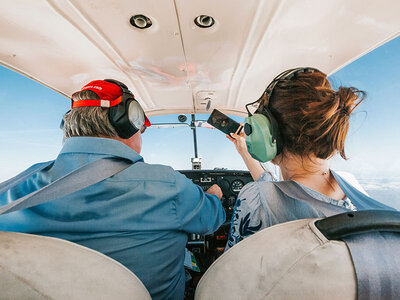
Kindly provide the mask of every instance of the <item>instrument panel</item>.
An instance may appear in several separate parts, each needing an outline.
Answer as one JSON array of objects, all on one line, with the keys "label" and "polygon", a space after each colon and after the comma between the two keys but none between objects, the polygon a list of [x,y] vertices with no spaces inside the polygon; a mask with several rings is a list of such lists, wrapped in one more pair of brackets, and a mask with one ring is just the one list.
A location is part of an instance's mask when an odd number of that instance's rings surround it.
[{"label": "instrument panel", "polygon": [[223,193],[221,201],[226,212],[227,218],[226,217],[227,222],[231,220],[232,214],[237,197],[241,189],[248,183],[253,181],[251,176],[248,171],[229,170],[222,170],[218,169],[216,170],[183,170],[179,171],[192,181],[194,183],[198,185],[205,191],[214,184],[219,185]]}]

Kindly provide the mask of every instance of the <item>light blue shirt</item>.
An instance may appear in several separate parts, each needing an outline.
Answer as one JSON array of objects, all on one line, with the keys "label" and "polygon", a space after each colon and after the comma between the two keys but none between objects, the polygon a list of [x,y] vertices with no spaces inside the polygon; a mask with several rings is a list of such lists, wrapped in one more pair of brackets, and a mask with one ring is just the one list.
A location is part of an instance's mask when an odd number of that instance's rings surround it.
[{"label": "light blue shirt", "polygon": [[[273,178],[269,172],[264,172],[260,178],[255,182],[249,183],[243,187],[238,196],[232,217],[231,226],[228,241],[225,250],[226,251],[244,239],[259,231],[274,225],[299,219],[323,217],[324,215],[315,208],[306,203],[296,200],[285,194],[272,184]],[[300,183],[297,183],[305,192],[315,199],[324,202],[344,208],[348,210],[358,210],[346,196],[345,200],[336,200],[311,189]]]},{"label": "light blue shirt", "polygon": [[40,172],[21,182],[15,187],[0,195],[0,204],[4,205],[42,187],[87,163],[105,157],[119,157],[131,160],[134,164],[121,172],[101,182],[66,196],[38,206],[0,216],[0,230],[32,233],[65,239],[99,251],[122,263],[138,276],[145,285],[154,299],[183,299],[185,282],[185,277],[183,263],[185,246],[187,242],[187,233],[212,234],[225,220],[225,213],[220,201],[216,196],[207,194],[183,175],[167,166],[146,164],[139,154],[119,141],[111,139],[88,137],[75,137],[67,139],[53,166]]}]

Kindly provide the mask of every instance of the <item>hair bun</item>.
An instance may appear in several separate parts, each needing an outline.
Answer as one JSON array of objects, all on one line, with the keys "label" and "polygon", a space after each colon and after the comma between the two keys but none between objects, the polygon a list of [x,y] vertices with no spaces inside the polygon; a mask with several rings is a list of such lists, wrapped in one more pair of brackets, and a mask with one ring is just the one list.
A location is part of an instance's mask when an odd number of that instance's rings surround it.
[{"label": "hair bun", "polygon": [[350,115],[353,111],[361,102],[365,97],[365,92],[359,90],[353,87],[340,87],[338,91],[337,90],[337,94],[339,98],[339,105],[338,109],[340,114],[347,116],[351,116]]},{"label": "hair bun", "polygon": [[315,72],[311,73],[302,73],[290,80],[283,80],[276,85],[270,99],[269,107],[278,122],[283,141],[284,151],[303,156],[314,154],[317,158],[326,159],[338,153],[345,159],[347,159],[344,149],[344,144],[349,125],[349,116],[358,105],[362,102],[365,97],[365,93],[353,87],[340,87],[337,91],[333,90],[325,74],[321,72]]}]

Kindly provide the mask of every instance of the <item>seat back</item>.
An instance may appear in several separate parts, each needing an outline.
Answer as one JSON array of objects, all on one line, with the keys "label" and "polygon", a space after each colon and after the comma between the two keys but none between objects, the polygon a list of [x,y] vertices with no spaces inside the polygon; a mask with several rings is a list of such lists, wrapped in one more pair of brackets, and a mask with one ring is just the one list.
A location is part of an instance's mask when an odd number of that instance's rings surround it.
[{"label": "seat back", "polygon": [[98,252],[70,242],[54,238],[11,232],[0,232],[0,291],[2,299],[129,299],[148,300],[152,298],[140,280],[127,268],[110,258]]},{"label": "seat back", "polygon": [[198,284],[195,299],[200,300],[211,299],[355,299],[357,295],[356,277],[350,253],[344,242],[327,239],[315,226],[315,219],[304,219],[281,224],[265,229],[242,241],[223,254],[207,271]]}]

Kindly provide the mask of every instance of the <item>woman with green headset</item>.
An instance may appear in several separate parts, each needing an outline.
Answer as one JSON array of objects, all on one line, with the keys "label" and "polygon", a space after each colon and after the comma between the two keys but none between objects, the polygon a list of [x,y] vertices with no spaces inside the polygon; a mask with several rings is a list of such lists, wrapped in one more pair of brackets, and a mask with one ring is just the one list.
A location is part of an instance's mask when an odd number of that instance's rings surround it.
[{"label": "woman with green headset", "polygon": [[[298,200],[304,193],[314,201],[320,201],[329,206],[338,206],[346,210],[377,209],[391,209],[369,198],[353,176],[344,179],[329,168],[328,159],[339,153],[343,159],[347,159],[344,147],[349,125],[349,118],[354,109],[363,101],[365,93],[353,87],[340,87],[337,91],[333,90],[325,74],[315,68],[297,68],[285,71],[276,77],[257,101],[246,105],[249,116],[245,120],[244,133],[227,136],[235,145],[237,150],[246,164],[254,180],[243,188],[238,196],[233,215],[227,249],[261,229],[277,224],[298,219],[321,217],[325,216],[317,207]],[[280,167],[282,178],[277,178],[270,173],[265,171],[260,163],[269,161]],[[359,194],[351,199],[344,193],[348,189]],[[250,113],[248,107],[258,103],[258,108],[254,114]],[[291,192],[288,193],[286,187],[290,182]],[[347,188],[342,187],[343,181]],[[280,179],[284,180],[277,184]]]}]

